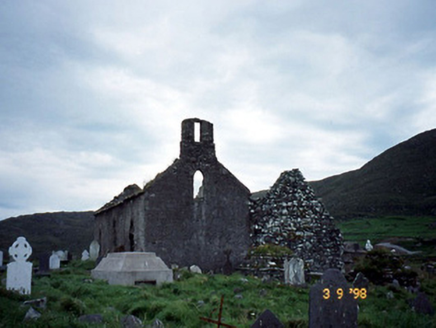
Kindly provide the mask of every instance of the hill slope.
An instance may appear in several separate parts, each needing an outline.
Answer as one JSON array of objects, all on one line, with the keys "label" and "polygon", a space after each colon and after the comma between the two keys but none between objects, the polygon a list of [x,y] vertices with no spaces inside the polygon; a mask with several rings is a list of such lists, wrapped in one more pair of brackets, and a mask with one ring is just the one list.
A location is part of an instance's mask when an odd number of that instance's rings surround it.
[{"label": "hill slope", "polygon": [[319,181],[310,182],[317,196],[321,198],[326,207],[334,217],[343,219],[361,216],[381,215],[385,214],[428,215],[436,214],[436,128],[422,133],[387,150],[357,170],[330,177]]},{"label": "hill slope", "polygon": [[77,257],[81,254],[84,249],[89,249],[89,246],[93,239],[93,233],[94,221],[93,212],[57,212],[55,213],[46,213],[20,216],[0,221],[0,250],[2,250],[6,259],[8,258],[8,249],[19,236],[23,236],[28,240],[33,250],[32,259],[37,259],[39,255],[44,252],[50,252],[54,250],[67,250]]}]

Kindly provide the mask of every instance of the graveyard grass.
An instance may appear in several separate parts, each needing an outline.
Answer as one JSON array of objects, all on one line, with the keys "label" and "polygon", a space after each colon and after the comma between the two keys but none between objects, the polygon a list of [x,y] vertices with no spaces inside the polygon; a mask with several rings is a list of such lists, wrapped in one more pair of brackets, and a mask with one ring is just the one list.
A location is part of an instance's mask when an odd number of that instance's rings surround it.
[{"label": "graveyard grass", "polygon": [[361,218],[339,222],[338,225],[346,241],[358,242],[363,249],[367,239],[371,240],[372,245],[384,241],[388,241],[406,248],[412,251],[422,251],[422,256],[429,257],[436,257],[436,230],[429,227],[435,222],[435,217],[390,216],[385,217],[369,218]]},{"label": "graveyard grass", "polygon": [[[224,295],[222,322],[241,328],[249,327],[265,309],[271,310],[286,327],[308,327],[309,288],[298,288],[272,282],[263,284],[260,279],[234,274],[230,276],[199,274],[182,271],[180,280],[159,286],[145,285],[132,287],[112,286],[103,281],[95,280],[90,277],[90,270],[96,266],[93,261],[74,261],[67,265],[62,265],[62,269],[51,273],[50,277],[33,277],[32,296],[23,296],[6,290],[4,286],[0,286],[0,328],[5,327],[120,327],[120,321],[123,316],[130,314],[137,316],[147,325],[159,318],[167,328],[183,327],[210,328],[218,326],[199,320],[200,317],[218,318],[220,299]],[[374,243],[396,237],[400,244],[413,251],[422,250],[422,255],[407,258],[418,273],[421,284],[421,290],[425,292],[435,308],[436,290],[436,279],[421,271],[418,264],[427,256],[434,256],[435,245],[430,242],[435,233],[428,228],[429,223],[434,222],[434,218],[423,218],[416,225],[416,218],[401,217],[392,217],[380,219],[363,219],[339,223],[346,241],[358,241],[362,247],[368,238]],[[377,286],[370,284],[367,300],[359,300],[359,310],[358,321],[359,327],[436,327],[436,316],[420,315],[411,310],[408,301],[417,296],[402,289],[391,286]],[[24,301],[47,296],[47,307],[43,309],[35,309],[43,315],[36,321],[22,322],[29,306],[21,306]],[[101,325],[81,323],[78,319],[82,314],[98,314],[103,316],[105,323]],[[5,272],[0,275],[1,280],[7,276]],[[242,295],[242,299],[234,297],[238,294]],[[387,298],[388,293],[394,298]]]},{"label": "graveyard grass", "polygon": [[[217,319],[221,295],[224,295],[223,322],[238,327],[249,327],[262,312],[268,308],[288,327],[308,327],[309,288],[296,288],[276,283],[263,283],[258,279],[247,277],[245,282],[243,275],[235,274],[231,276],[198,274],[183,272],[179,281],[158,286],[147,285],[131,287],[111,286],[105,282],[91,279],[89,270],[95,266],[93,261],[84,262],[74,261],[60,270],[52,273],[50,277],[35,277],[31,296],[22,296],[0,288],[0,327],[94,327],[98,326],[79,322],[78,317],[84,314],[102,314],[105,322],[101,327],[119,327],[121,318],[128,314],[133,314],[149,325],[156,317],[164,323],[166,328],[179,327],[215,327],[215,325],[201,321],[198,317],[210,317]],[[414,313],[406,302],[415,296],[403,290],[390,287],[380,287],[370,286],[368,299],[360,300],[359,327],[436,327],[436,318]],[[20,307],[24,300],[47,297],[47,309],[35,309],[43,315],[36,321],[23,323],[23,319],[28,307]],[[424,280],[422,288],[433,300],[436,294],[436,280]],[[387,299],[386,294],[392,290],[394,299]],[[235,294],[241,294],[243,299],[236,298]]]}]

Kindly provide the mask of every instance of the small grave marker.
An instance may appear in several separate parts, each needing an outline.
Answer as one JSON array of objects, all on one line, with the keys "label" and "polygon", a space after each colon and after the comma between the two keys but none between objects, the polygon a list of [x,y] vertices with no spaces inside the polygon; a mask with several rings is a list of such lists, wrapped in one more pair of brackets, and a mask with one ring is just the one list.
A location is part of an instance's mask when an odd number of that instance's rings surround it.
[{"label": "small grave marker", "polygon": [[289,260],[285,259],[284,264],[285,284],[288,284],[296,286],[300,286],[305,284],[304,267],[304,262],[302,259],[298,258],[292,258]]},{"label": "small grave marker", "polygon": [[367,294],[367,290],[363,288],[362,289],[354,288],[349,288],[344,277],[338,269],[328,269],[323,274],[321,282],[313,286],[310,291],[309,304],[309,328],[326,328],[330,327],[353,328],[357,327],[357,317],[358,313],[357,298],[366,298]]},{"label": "small grave marker", "polygon": [[50,254],[48,253],[44,253],[39,256],[39,267],[38,274],[44,274],[49,272],[50,268]]},{"label": "small grave marker", "polygon": [[100,250],[100,246],[98,242],[95,240],[91,242],[89,250],[89,258],[94,261],[98,258]]},{"label": "small grave marker", "polygon": [[267,309],[260,315],[253,325],[250,326],[250,328],[284,328],[284,326],[279,320],[271,311]]},{"label": "small grave marker", "polygon": [[221,299],[219,311],[218,320],[215,320],[210,318],[200,317],[201,320],[211,323],[217,324],[217,328],[223,327],[232,328],[236,328],[236,326],[229,325],[224,323],[223,324],[221,320],[222,314],[223,304],[224,296],[221,296]]},{"label": "small grave marker", "polygon": [[49,259],[49,266],[50,270],[55,270],[60,269],[60,259],[57,253],[55,252],[53,252]]},{"label": "small grave marker", "polygon": [[63,261],[68,261],[68,251],[65,251],[59,250],[55,252],[54,252],[59,258],[60,261],[65,262]]},{"label": "small grave marker", "polygon": [[81,260],[84,261],[89,260],[90,256],[89,257],[89,252],[86,250],[85,249],[82,253],[82,255]]},{"label": "small grave marker", "polygon": [[34,265],[30,262],[26,262],[32,253],[32,249],[30,245],[24,237],[18,237],[16,241],[12,245],[9,250],[10,257],[15,260],[7,265],[7,289],[17,291],[22,294],[31,294],[32,265]]}]

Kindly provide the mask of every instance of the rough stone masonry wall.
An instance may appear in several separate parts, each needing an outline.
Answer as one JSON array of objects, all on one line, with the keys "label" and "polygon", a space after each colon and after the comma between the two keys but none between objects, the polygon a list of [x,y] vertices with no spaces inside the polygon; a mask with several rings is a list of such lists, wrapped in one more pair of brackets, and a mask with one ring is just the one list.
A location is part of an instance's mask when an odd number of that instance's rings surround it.
[{"label": "rough stone masonry wall", "polygon": [[328,268],[335,268],[342,269],[343,238],[340,232],[335,226],[331,217],[320,201],[316,199],[313,189],[306,183],[302,174],[297,168],[291,171],[284,171],[275,183],[267,193],[265,197],[253,201],[250,210],[252,229],[251,236],[254,246],[266,244],[274,244],[288,247],[294,252],[295,256],[302,258],[305,262],[306,268],[310,271],[323,271]]}]

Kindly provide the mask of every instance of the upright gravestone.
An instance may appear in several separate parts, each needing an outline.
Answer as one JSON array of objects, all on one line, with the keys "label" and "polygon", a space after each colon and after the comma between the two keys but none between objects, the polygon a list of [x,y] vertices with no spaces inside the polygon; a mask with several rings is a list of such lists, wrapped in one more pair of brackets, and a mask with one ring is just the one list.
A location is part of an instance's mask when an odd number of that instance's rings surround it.
[{"label": "upright gravestone", "polygon": [[0,251],[0,267],[3,266],[3,253],[4,252]]},{"label": "upright gravestone", "polygon": [[48,253],[42,253],[39,257],[39,267],[38,274],[48,274],[50,269],[50,254]]},{"label": "upright gravestone", "polygon": [[59,260],[63,262],[68,260],[68,251],[65,251],[59,250],[55,252],[54,252],[59,258]]},{"label": "upright gravestone", "polygon": [[53,252],[49,259],[49,266],[50,270],[55,270],[60,269],[60,261],[61,261],[57,253],[55,252]]},{"label": "upright gravestone", "polygon": [[271,311],[267,309],[262,313],[250,328],[284,328],[284,326],[279,320]]},{"label": "upright gravestone", "polygon": [[304,267],[304,262],[302,259],[298,258],[292,258],[289,260],[285,259],[284,264],[284,271],[285,275],[284,280],[285,280],[285,284],[288,284],[296,286],[303,285],[305,284]]},{"label": "upright gravestone", "polygon": [[16,241],[12,245],[9,250],[10,257],[15,260],[7,265],[7,289],[17,291],[22,294],[31,294],[32,263],[26,261],[32,253],[32,249],[30,245],[24,237],[18,237]]},{"label": "upright gravestone", "polygon": [[81,261],[82,259],[82,261],[86,261],[89,260],[90,256],[88,251],[86,250],[85,249],[82,253]]},{"label": "upright gravestone", "polygon": [[93,241],[92,241],[90,245],[89,258],[94,261],[98,258],[100,250],[100,246],[98,242],[95,240]]},{"label": "upright gravestone", "polygon": [[328,269],[323,274],[321,282],[313,286],[310,291],[309,304],[309,328],[327,328],[331,327],[352,328],[357,327],[357,318],[358,314],[357,299],[360,296],[366,299],[366,290],[356,290],[348,287],[345,278],[338,269]]}]

